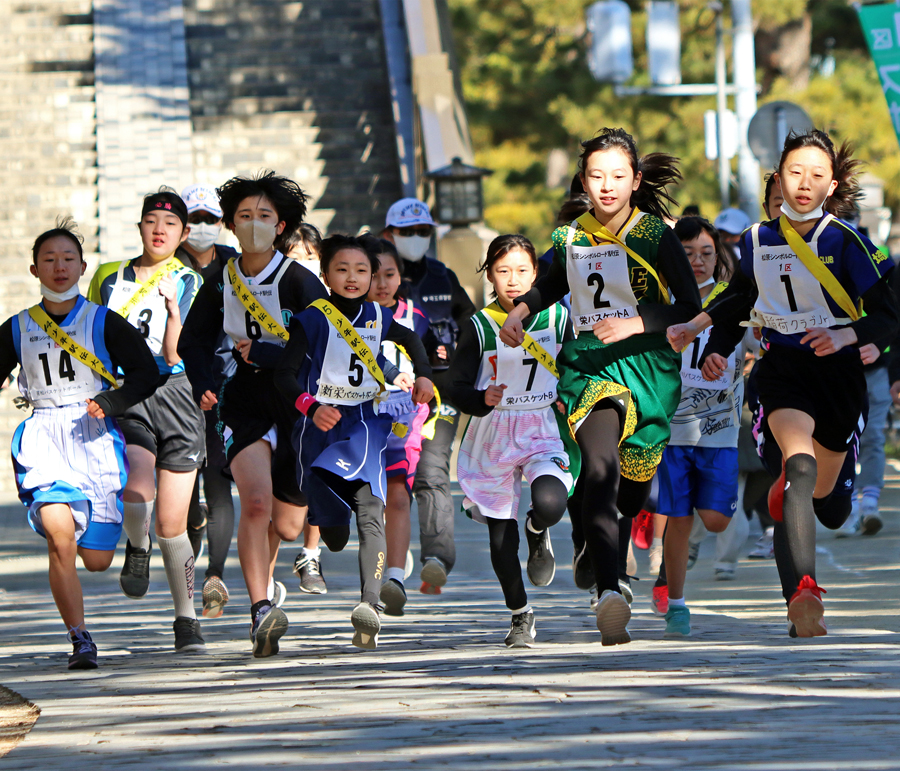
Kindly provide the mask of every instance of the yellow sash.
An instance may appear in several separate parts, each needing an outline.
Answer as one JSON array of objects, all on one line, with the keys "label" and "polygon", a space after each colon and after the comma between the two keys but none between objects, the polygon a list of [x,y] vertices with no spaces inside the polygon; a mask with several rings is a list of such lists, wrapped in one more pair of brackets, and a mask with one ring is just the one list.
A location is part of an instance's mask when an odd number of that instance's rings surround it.
[{"label": "yellow sash", "polygon": [[[529,334],[523,330],[524,334],[524,340],[522,347],[534,356],[537,361],[555,377],[558,379],[559,375],[554,356],[547,351]],[[491,318],[501,327],[507,318],[507,314],[499,312],[488,307],[482,311]]]},{"label": "yellow sash", "polygon": [[140,287],[116,313],[127,319],[134,307],[146,297],[150,291],[156,288],[159,284],[164,276],[175,270],[185,266],[179,259],[172,257],[154,273],[148,281],[140,285]]},{"label": "yellow sash", "polygon": [[702,302],[702,308],[706,308],[712,301],[728,287],[728,282],[718,282],[710,293]]},{"label": "yellow sash", "polygon": [[598,245],[596,242],[597,238],[617,244],[625,250],[627,254],[649,272],[658,284],[660,291],[660,295],[664,304],[669,304],[668,294],[663,283],[654,268],[642,257],[628,246],[615,234],[599,222],[589,211],[577,218],[577,222],[581,224],[589,239],[595,241],[594,245]]},{"label": "yellow sash", "polygon": [[823,287],[839,306],[853,321],[857,321],[860,317],[859,311],[854,305],[848,294],[835,276],[816,256],[810,247],[796,231],[786,217],[782,215],[779,220],[782,232],[788,244],[796,255],[813,276]]},{"label": "yellow sash", "polygon": [[29,315],[60,347],[65,350],[77,360],[90,368],[102,378],[109,382],[112,388],[119,388],[116,379],[96,356],[88,351],[73,340],[49,317],[40,305],[36,305],[28,310]]},{"label": "yellow sash", "polygon": [[231,258],[228,263],[228,275],[230,284],[235,288],[237,296],[245,308],[259,323],[261,327],[285,342],[289,341],[289,332],[261,306],[256,300],[239,276],[234,267],[235,258]]}]

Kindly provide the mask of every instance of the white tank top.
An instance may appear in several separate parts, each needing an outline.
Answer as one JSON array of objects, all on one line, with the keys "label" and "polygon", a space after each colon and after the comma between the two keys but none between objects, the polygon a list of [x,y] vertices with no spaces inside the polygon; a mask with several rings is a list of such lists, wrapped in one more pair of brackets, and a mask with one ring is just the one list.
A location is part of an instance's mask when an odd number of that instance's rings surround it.
[{"label": "white tank top", "polygon": [[[242,273],[238,259],[234,259],[233,263],[237,274],[254,298],[271,317],[287,328],[289,321],[284,318],[279,293],[279,283],[292,262],[277,251],[271,261],[256,277],[248,278]],[[224,272],[223,306],[224,310],[223,330],[235,342],[246,339],[271,343],[283,347],[287,344],[267,329],[263,329],[259,323],[246,308],[237,294],[237,289],[230,283],[227,265]],[[268,283],[260,283],[275,273],[274,279]]]},{"label": "white tank top", "polygon": [[[568,284],[571,291],[572,321],[577,331],[589,330],[600,320],[611,317],[630,318],[638,315],[638,301],[633,292],[627,254],[623,248],[616,244],[603,244],[596,246],[577,246],[572,243],[577,229],[570,225],[568,229],[566,248],[566,267]],[[619,237],[624,241],[628,232],[644,217],[644,212],[637,212]]]},{"label": "white tank top", "polygon": [[[164,298],[159,292],[157,287],[148,292],[144,298],[132,308],[126,320],[141,333],[154,356],[162,356],[162,348],[168,316]],[[124,271],[128,264],[127,260],[119,265],[115,282],[107,304],[110,309],[117,312],[127,303],[129,299],[141,289],[141,284],[124,279]]]},{"label": "white tank top", "polygon": [[[325,354],[319,376],[316,400],[328,404],[353,405],[371,401],[380,393],[380,387],[378,383],[344,337],[331,324],[326,322],[328,335]],[[382,340],[382,323],[381,306],[376,306],[375,320],[368,322],[365,328],[354,327],[355,331],[373,353],[377,352]],[[359,313],[364,313],[367,308],[364,304]]]},{"label": "white tank top", "polygon": [[[758,294],[752,315],[753,321],[759,325],[784,334],[802,333],[811,327],[828,328],[851,323],[851,319],[846,317],[835,317],[827,302],[823,287],[787,244],[773,246],[761,245],[759,239],[759,224],[752,227],[753,259],[753,268]],[[827,213],[815,229],[808,245],[818,258],[818,239],[833,216]]]},{"label": "white tank top", "polygon": [[[18,315],[20,339],[21,367],[18,382],[19,391],[36,408],[60,407],[85,401],[103,390],[103,381],[92,369],[64,350],[23,310]],[[99,307],[93,303],[85,302],[71,323],[61,325],[61,329],[74,341],[90,353],[95,353],[92,332],[95,317]]]},{"label": "white tank top", "polygon": [[[385,340],[382,344],[382,354],[389,363],[393,364],[399,369],[402,374],[409,374],[414,376],[414,369],[411,360],[400,349],[395,343]],[[407,310],[400,318],[395,318],[394,322],[414,331],[414,308],[411,300],[406,300]],[[389,383],[385,385],[389,391],[402,391],[399,387]]]}]

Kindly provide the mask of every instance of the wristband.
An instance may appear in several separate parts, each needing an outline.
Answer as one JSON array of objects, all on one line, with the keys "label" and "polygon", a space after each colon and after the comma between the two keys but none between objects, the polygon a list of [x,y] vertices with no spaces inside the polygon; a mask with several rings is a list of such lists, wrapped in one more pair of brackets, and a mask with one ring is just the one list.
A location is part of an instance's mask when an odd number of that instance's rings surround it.
[{"label": "wristband", "polygon": [[304,415],[308,417],[311,406],[318,404],[316,400],[310,393],[304,393],[298,397],[295,403],[296,409]]}]

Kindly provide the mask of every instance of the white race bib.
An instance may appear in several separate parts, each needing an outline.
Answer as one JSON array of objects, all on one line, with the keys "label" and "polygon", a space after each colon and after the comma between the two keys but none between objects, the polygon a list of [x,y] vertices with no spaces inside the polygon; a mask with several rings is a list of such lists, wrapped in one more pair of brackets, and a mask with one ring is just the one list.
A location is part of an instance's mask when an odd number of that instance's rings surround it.
[{"label": "white race bib", "polygon": [[[328,322],[327,327],[327,345],[319,379],[316,400],[323,403],[348,405],[359,404],[374,399],[381,391],[379,384],[363,362],[340,332]],[[373,326],[364,328],[354,327],[355,331],[372,352],[377,352],[382,338],[382,318],[379,306]]]},{"label": "white race bib", "polygon": [[706,328],[694,340],[682,353],[681,379],[684,388],[696,388],[719,391],[731,389],[733,381],[733,376],[736,360],[734,350],[730,355],[724,373],[716,381],[708,381],[703,378],[699,365],[699,360],[709,339],[711,328]]},{"label": "white race bib", "polygon": [[[227,269],[224,273],[223,304],[224,309],[223,330],[235,342],[242,340],[260,341],[284,347],[286,343],[269,330],[263,328],[257,320],[246,308],[237,294],[237,289],[230,284]],[[239,260],[234,263],[236,272],[254,298],[273,319],[277,320],[286,328],[291,317],[285,319],[280,302],[279,285],[281,278],[292,262],[277,251],[268,265],[260,274],[250,279],[241,272]],[[260,283],[275,271],[277,266],[277,273],[272,281],[264,284]],[[279,259],[283,260],[278,266]]]},{"label": "white race bib", "polygon": [[[400,349],[395,343],[385,340],[382,344],[382,354],[388,362],[395,365],[399,369],[402,374],[409,374],[414,376],[414,369],[411,361]],[[413,306],[407,302],[407,312],[399,318],[395,318],[394,322],[414,331]],[[386,382],[386,388],[390,391],[401,391],[400,387]]]},{"label": "white race bib", "polygon": [[577,331],[589,330],[599,321],[606,318],[630,318],[637,315],[637,300],[632,289],[627,254],[620,246],[613,244],[586,247],[568,244],[566,265],[568,282],[571,292],[572,316],[573,323]]},{"label": "white race bib", "polygon": [[[157,288],[152,290],[136,305],[132,308],[127,318],[128,322],[138,330],[155,356],[161,356],[168,315],[164,298]],[[114,285],[107,304],[111,310],[116,311],[124,306],[133,295],[140,291],[142,285],[124,279],[124,270],[128,263],[124,261],[119,267]]]}]

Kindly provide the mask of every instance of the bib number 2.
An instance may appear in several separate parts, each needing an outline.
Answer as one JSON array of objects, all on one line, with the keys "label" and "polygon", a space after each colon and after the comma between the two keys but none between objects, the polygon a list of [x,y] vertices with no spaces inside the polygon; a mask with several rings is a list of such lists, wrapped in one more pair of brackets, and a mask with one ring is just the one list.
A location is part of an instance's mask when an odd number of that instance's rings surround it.
[{"label": "bib number 2", "polygon": [[611,305],[610,301],[600,300],[605,287],[604,279],[600,273],[595,272],[588,276],[587,283],[591,286],[596,286],[596,290],[594,294],[593,303],[595,309],[607,308]]}]

